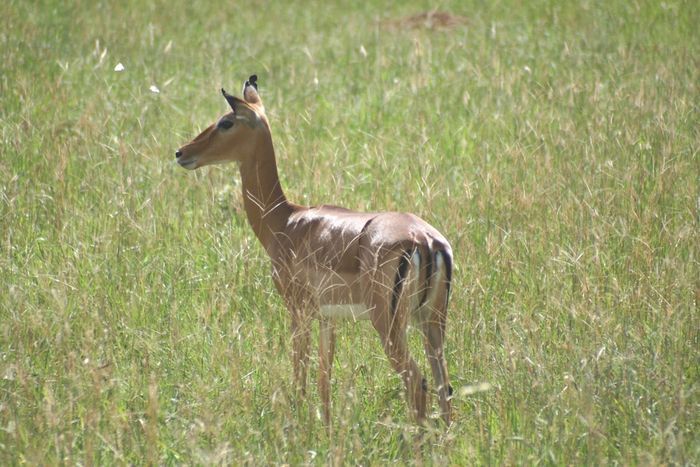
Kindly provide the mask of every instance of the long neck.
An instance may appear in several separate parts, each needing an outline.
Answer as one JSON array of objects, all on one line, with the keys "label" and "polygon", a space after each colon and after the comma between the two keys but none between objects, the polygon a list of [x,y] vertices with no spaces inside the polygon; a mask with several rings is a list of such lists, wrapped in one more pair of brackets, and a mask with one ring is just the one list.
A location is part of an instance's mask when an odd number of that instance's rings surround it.
[{"label": "long neck", "polygon": [[240,164],[240,169],[245,210],[249,221],[256,235],[266,249],[270,254],[276,234],[282,232],[292,212],[293,208],[287,200],[282,189],[278,175],[274,150],[270,133],[265,131],[265,135],[261,137],[253,156]]}]

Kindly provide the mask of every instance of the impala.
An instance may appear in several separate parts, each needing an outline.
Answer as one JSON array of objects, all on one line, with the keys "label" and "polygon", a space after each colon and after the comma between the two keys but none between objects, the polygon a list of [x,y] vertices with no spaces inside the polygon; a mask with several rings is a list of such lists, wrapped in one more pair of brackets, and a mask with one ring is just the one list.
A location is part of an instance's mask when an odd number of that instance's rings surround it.
[{"label": "impala", "polygon": [[361,213],[330,205],[304,207],[288,201],[280,185],[270,127],[258,90],[257,78],[254,74],[245,82],[241,99],[222,92],[232,111],[224,115],[175,153],[178,164],[189,170],[216,163],[237,162],[241,177],[245,211],[252,229],[271,259],[273,280],[291,315],[294,377],[298,391],[304,396],[312,319],[319,319],[319,359],[318,384],[323,406],[323,420],[329,425],[331,416],[330,382],[335,343],[335,325],[338,320],[369,320],[378,333],[384,350],[392,367],[402,378],[410,411],[420,425],[425,421],[428,401],[428,388],[419,368],[408,352],[407,329],[409,318],[423,331],[425,349],[439,397],[440,413],[445,423],[451,424],[451,390],[443,347],[452,270],[452,256],[450,244],[435,228],[413,214],[393,212]]}]

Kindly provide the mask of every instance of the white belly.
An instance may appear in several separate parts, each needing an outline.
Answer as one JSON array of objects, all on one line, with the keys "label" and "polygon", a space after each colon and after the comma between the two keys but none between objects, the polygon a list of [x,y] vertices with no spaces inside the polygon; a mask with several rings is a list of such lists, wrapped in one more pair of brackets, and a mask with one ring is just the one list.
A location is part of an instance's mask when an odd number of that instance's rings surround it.
[{"label": "white belly", "polygon": [[361,320],[366,320],[370,319],[370,311],[363,303],[358,304],[324,305],[320,306],[320,315],[325,318],[344,319],[356,321]]}]

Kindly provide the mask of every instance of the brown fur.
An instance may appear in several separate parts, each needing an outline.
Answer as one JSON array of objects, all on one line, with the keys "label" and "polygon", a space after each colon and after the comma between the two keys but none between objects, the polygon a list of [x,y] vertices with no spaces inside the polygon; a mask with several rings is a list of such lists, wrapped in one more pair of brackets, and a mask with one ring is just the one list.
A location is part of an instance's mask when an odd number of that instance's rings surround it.
[{"label": "brown fur", "polygon": [[[260,97],[253,86],[245,86],[243,100],[224,94],[234,110],[221,118],[235,122],[232,128],[223,130],[214,124],[177,152],[178,161],[184,168],[193,169],[210,164],[234,161],[239,163],[246,214],[253,230],[271,259],[274,282],[291,314],[294,375],[300,394],[305,394],[307,361],[309,356],[310,324],[312,319],[321,319],[319,385],[325,422],[330,423],[330,381],[335,339],[334,320],[321,316],[320,310],[323,305],[362,304],[369,310],[370,321],[378,333],[388,360],[404,381],[409,406],[418,423],[425,421],[428,395],[420,370],[409,354],[406,335],[407,323],[412,312],[419,316],[425,340],[426,351],[438,390],[442,417],[448,425],[451,419],[448,372],[443,350],[452,258],[450,244],[437,230],[413,214],[392,212],[376,213],[360,213],[333,206],[305,207],[288,202],[280,185],[270,129]],[[402,259],[416,251],[421,259],[419,271],[411,271],[414,266],[410,261],[402,276],[418,278],[402,282],[399,295],[395,298],[397,272]],[[420,312],[410,309],[413,295],[433,300],[420,305]],[[442,278],[438,283],[435,258],[439,255],[444,257]],[[392,311],[392,298],[396,309]]]}]

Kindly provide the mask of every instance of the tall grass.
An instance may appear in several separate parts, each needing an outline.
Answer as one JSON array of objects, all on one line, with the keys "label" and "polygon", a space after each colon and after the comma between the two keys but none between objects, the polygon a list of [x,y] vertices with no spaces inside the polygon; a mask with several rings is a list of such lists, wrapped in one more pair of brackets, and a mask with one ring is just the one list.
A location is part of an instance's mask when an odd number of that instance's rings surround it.
[{"label": "tall grass", "polygon": [[[439,29],[401,19],[432,8],[429,3],[279,2],[30,2],[11,0],[0,3],[0,252],[0,464],[352,463],[517,464],[692,464],[700,462],[700,281],[698,228],[700,218],[699,11],[693,2],[442,2],[439,8],[461,17],[459,24]],[[176,168],[172,152],[227,109],[217,88],[235,89],[256,71],[273,129],[284,186],[291,200],[311,204],[329,202],[363,210],[414,211],[442,230],[453,243],[456,271],[448,325],[448,360],[455,387],[455,424],[447,430],[437,422],[418,438],[407,416],[399,378],[391,371],[370,325],[340,325],[333,381],[334,424],[328,435],[318,419],[319,400],[312,383],[307,402],[293,394],[288,322],[284,306],[273,291],[267,260],[244,218],[235,166],[222,166],[191,173]]]}]

